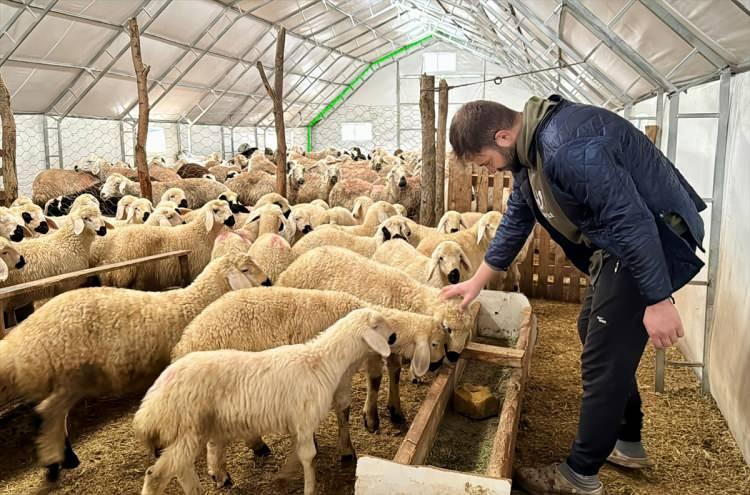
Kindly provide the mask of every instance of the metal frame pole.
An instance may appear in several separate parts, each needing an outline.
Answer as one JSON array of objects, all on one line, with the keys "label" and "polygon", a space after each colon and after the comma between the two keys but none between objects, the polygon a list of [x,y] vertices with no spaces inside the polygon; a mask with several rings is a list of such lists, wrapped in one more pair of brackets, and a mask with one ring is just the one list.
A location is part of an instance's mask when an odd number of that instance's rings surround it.
[{"label": "metal frame pole", "polygon": [[[59,0],[51,0],[44,8],[43,12],[29,25],[21,36],[3,57],[0,61],[0,67],[2,67],[15,52],[19,48],[32,32],[46,16],[53,7],[57,4]],[[24,5],[24,9],[31,11],[30,7],[28,5]]]},{"label": "metal frame pole", "polygon": [[47,125],[47,120],[48,116],[44,113],[42,116],[42,130],[44,143],[45,163],[45,168],[50,169],[50,160],[49,139],[49,135]]},{"label": "metal frame pole", "polygon": [[398,59],[396,62],[396,116],[396,144],[397,148],[401,148],[401,105],[400,82],[400,63]]}]

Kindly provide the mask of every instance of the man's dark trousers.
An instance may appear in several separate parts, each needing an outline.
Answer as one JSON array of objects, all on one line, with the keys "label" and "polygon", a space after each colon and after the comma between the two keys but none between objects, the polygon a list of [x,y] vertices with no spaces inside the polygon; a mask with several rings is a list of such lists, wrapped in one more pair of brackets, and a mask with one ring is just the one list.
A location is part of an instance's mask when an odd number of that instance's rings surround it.
[{"label": "man's dark trousers", "polygon": [[643,415],[635,374],[648,338],[643,322],[646,304],[631,273],[613,256],[605,256],[599,272],[589,287],[579,318],[578,327],[583,349],[581,360],[582,366],[583,394],[579,419],[578,433],[567,461],[568,465],[576,472],[583,475],[592,475],[597,473],[612,450],[617,440],[639,441]]}]

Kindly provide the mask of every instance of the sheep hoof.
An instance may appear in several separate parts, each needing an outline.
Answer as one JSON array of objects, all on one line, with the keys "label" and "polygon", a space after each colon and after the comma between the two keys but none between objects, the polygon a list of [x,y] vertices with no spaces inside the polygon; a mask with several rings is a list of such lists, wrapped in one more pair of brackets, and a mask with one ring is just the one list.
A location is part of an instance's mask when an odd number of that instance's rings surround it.
[{"label": "sheep hoof", "polygon": [[351,454],[342,455],[340,459],[341,463],[342,464],[346,465],[350,465],[356,462],[357,458],[355,453],[351,453]]},{"label": "sheep hoof", "polygon": [[379,428],[379,418],[376,414],[373,418],[372,421],[368,421],[368,417],[366,413],[363,413],[363,418],[365,427],[369,433],[375,433]]},{"label": "sheep hoof", "polygon": [[73,450],[70,441],[66,437],[65,444],[64,455],[64,459],[62,463],[62,468],[67,469],[73,469],[77,468],[81,464],[79,459]]},{"label": "sheep hoof", "polygon": [[388,406],[389,416],[390,414],[390,419],[393,424],[398,424],[396,425],[404,424],[406,421],[404,417],[400,412],[396,411],[395,407],[391,406]]},{"label": "sheep hoof", "polygon": [[228,473],[225,473],[224,477],[220,479],[217,475],[211,475],[212,480],[214,483],[217,489],[230,488],[234,485],[233,481]]},{"label": "sheep hoof", "polygon": [[258,457],[268,457],[272,455],[272,452],[268,446],[264,443],[263,443],[261,447],[254,448],[253,451],[255,456]]},{"label": "sheep hoof", "polygon": [[60,476],[60,467],[61,469],[60,463],[52,463],[54,464],[47,465],[46,468],[45,481],[49,484],[55,484],[59,482]]}]

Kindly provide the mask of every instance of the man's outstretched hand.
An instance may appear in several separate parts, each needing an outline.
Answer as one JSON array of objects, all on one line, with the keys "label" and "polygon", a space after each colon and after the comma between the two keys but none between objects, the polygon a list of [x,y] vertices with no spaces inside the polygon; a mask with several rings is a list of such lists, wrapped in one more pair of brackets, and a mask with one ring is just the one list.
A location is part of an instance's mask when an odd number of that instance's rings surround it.
[{"label": "man's outstretched hand", "polygon": [[440,299],[443,300],[449,299],[455,297],[462,297],[463,299],[459,306],[461,311],[465,310],[468,305],[478,296],[482,286],[477,285],[473,278],[470,280],[453,285],[446,286],[441,289],[440,295]]},{"label": "man's outstretched hand", "polygon": [[651,341],[656,348],[667,348],[677,343],[678,339],[684,336],[684,332],[681,320],[678,312],[676,308],[668,298],[658,303],[646,307],[643,319],[643,322]]}]

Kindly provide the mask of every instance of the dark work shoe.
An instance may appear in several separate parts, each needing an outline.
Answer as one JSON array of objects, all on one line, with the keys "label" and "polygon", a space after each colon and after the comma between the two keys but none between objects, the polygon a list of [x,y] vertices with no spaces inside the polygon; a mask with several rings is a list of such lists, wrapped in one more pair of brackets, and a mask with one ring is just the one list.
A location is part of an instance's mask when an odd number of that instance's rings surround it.
[{"label": "dark work shoe", "polygon": [[535,468],[519,468],[516,473],[516,480],[520,488],[530,495],[604,495],[603,485],[599,482],[595,488],[589,489],[584,489],[577,487],[566,478],[559,470],[559,465],[555,463],[547,466]]},{"label": "dark work shoe", "polygon": [[610,455],[608,456],[607,461],[618,466],[631,469],[642,469],[654,466],[653,460],[649,459],[645,451],[641,448],[631,452],[618,447],[620,443],[618,440],[618,445],[616,445]]}]

